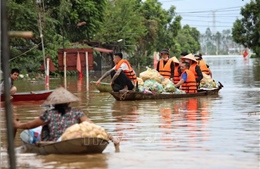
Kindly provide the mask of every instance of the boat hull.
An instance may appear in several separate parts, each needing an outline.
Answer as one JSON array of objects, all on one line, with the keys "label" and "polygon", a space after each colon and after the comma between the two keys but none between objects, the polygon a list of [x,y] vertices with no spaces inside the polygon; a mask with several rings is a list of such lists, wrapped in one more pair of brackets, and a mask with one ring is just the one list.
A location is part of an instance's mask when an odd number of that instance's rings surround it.
[{"label": "boat hull", "polygon": [[103,82],[102,81],[98,87],[95,83],[97,82],[95,81],[91,81],[90,84],[94,85],[96,89],[100,91],[101,92],[111,92],[112,90],[110,83]]},{"label": "boat hull", "polygon": [[63,141],[55,142],[51,142],[48,144],[31,144],[26,141],[28,136],[27,130],[25,130],[21,133],[20,137],[23,143],[23,146],[26,152],[30,153],[34,153],[42,155],[55,154],[89,154],[102,153],[109,143],[108,140],[107,140],[100,138],[77,138]]},{"label": "boat hull", "polygon": [[[42,90],[42,91],[26,92],[20,92],[16,93],[13,95],[11,96],[13,97],[12,100],[13,102],[24,101],[35,101],[44,100],[54,91],[52,90]],[[4,95],[1,95],[1,101],[5,101]]]},{"label": "boat hull", "polygon": [[221,88],[216,88],[218,89],[210,90],[199,90],[198,93],[182,94],[147,94],[140,92],[131,91],[123,92],[110,92],[110,93],[116,100],[121,101],[126,101],[139,100],[143,100],[160,99],[169,99],[180,98],[197,97],[209,96],[218,95],[218,93]]}]

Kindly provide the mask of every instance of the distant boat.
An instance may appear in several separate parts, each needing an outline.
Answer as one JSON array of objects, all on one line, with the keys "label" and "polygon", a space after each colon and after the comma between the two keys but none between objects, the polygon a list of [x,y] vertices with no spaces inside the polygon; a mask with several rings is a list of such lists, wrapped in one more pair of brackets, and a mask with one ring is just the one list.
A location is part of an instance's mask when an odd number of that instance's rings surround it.
[{"label": "distant boat", "polygon": [[90,84],[94,85],[96,89],[100,91],[101,92],[111,92],[112,90],[110,83],[102,82],[101,82],[98,87],[96,84],[96,81],[91,81]]},{"label": "distant boat", "polygon": [[[35,101],[44,100],[54,91],[52,90],[43,90],[41,91],[22,92],[18,92],[11,96],[13,97],[12,100],[13,102],[24,101]],[[1,95],[1,102],[4,101],[5,101],[4,95]]]}]

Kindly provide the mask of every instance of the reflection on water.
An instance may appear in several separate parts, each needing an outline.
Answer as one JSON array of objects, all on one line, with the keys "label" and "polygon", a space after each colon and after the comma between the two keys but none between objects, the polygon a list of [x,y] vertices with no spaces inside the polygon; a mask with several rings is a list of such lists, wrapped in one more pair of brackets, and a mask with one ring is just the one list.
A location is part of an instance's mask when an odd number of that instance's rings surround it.
[{"label": "reflection on water", "polygon": [[[82,100],[71,105],[83,110],[88,117],[94,122],[107,129],[108,132],[121,139],[121,153],[115,153],[113,144],[109,144],[103,154],[87,155],[59,155],[37,156],[31,155],[25,158],[26,154],[20,154],[18,158],[18,162],[30,163],[30,167],[53,168],[163,168],[202,168],[232,168],[247,168],[254,169],[258,168],[259,153],[258,149],[259,143],[259,117],[260,102],[259,98],[260,92],[260,61],[256,59],[245,60],[241,57],[209,57],[205,56],[204,58],[210,66],[215,80],[221,82],[224,86],[218,97],[206,97],[160,100],[126,101],[117,101],[107,93],[99,93],[91,84],[88,92],[85,81],[75,78],[68,78],[68,89],[78,96]],[[39,115],[45,110],[40,106],[41,102],[19,102],[13,105],[21,121],[31,120]],[[33,85],[18,81],[17,86],[20,91],[36,90],[40,90],[44,89],[44,85]],[[62,79],[52,79],[50,88],[53,89],[63,83]],[[3,134],[5,129],[4,120],[1,120],[1,127],[2,141],[7,137]],[[22,145],[17,134],[16,141],[16,146]],[[95,81],[98,77],[93,73],[91,76]]]}]

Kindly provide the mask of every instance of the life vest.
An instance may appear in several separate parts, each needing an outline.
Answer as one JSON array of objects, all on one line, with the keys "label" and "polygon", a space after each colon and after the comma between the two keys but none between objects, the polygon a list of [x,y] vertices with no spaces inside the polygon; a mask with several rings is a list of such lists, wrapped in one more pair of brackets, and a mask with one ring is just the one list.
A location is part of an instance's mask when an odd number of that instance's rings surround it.
[{"label": "life vest", "polygon": [[135,73],[132,68],[130,64],[127,60],[123,59],[121,59],[117,65],[116,64],[115,71],[116,71],[120,68],[123,63],[127,64],[129,70],[123,70],[125,74],[131,81],[136,82],[137,82],[137,78]]},{"label": "life vest", "polygon": [[191,64],[189,70],[192,71],[195,76],[195,79],[199,78],[198,77],[197,73],[195,67],[196,69],[197,64],[196,63],[192,63],[194,64]]},{"label": "life vest", "polygon": [[185,70],[182,74],[186,72],[187,74],[187,78],[186,82],[184,82],[181,86],[181,90],[183,90],[187,93],[197,93],[197,85],[195,77],[192,71],[188,70]]},{"label": "life vest", "polygon": [[175,63],[174,72],[174,79],[173,77],[174,84],[177,84],[180,80],[179,69],[179,65],[176,65]]},{"label": "life vest", "polygon": [[204,60],[200,60],[199,59],[198,64],[200,67],[201,71],[208,75],[211,74],[209,72],[209,68],[207,66],[205,61]]},{"label": "life vest", "polygon": [[[197,75],[196,69],[197,63],[193,63],[192,65],[191,63],[189,70],[192,71],[195,77],[195,82],[198,77],[198,73]],[[199,86],[199,83],[197,83],[197,86]]]},{"label": "life vest", "polygon": [[164,66],[164,62],[161,58],[159,68],[159,72],[164,78],[168,78],[169,79],[171,75],[171,65],[172,61],[170,58]]}]

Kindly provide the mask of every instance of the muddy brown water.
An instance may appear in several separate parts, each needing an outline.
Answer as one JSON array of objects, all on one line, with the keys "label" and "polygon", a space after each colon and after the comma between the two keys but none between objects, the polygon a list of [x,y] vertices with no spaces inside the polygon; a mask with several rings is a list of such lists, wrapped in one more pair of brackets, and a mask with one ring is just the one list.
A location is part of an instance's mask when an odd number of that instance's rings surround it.
[{"label": "muddy brown water", "polygon": [[[115,153],[114,148],[111,142],[102,154],[84,155],[49,155],[45,156],[30,154],[17,153],[17,162],[18,168],[100,168],[106,169],[129,168],[197,168],[224,169],[239,168],[257,169],[259,166],[259,146],[260,84],[260,59],[254,59],[245,60],[240,56],[205,56],[204,58],[210,66],[215,80],[221,82],[224,86],[217,97],[207,97],[159,100],[129,101],[122,102],[116,100],[108,93],[99,93],[93,86],[89,85],[89,91],[86,91],[86,87],[85,78],[82,82],[74,78],[68,78],[68,89],[82,99],[79,103],[74,103],[71,105],[82,109],[91,120],[103,127],[110,133],[116,137],[121,137],[120,153]],[[18,102],[13,104],[21,121],[28,121],[40,115],[44,109],[40,106],[41,102]],[[15,83],[19,91],[43,90],[45,85],[42,82],[34,83],[20,80]],[[5,123],[2,110],[1,131],[1,146],[6,147]],[[51,90],[63,83],[63,79],[51,79]],[[6,167],[6,154],[2,150],[0,159],[2,168]],[[95,80],[100,76],[101,72],[91,73],[91,80]],[[21,145],[18,132],[15,142],[16,147]]]}]

